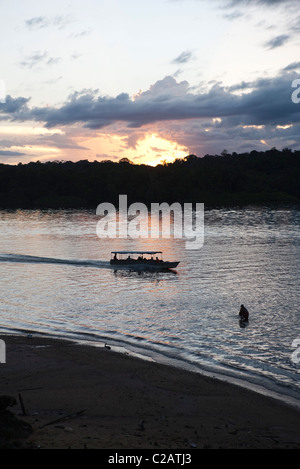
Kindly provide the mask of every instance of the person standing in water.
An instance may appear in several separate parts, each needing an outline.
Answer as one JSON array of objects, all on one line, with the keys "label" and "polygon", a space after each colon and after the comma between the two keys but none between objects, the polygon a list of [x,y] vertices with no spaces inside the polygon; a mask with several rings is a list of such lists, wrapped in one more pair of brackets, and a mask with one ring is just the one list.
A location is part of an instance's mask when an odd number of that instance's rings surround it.
[{"label": "person standing in water", "polygon": [[240,316],[242,321],[244,322],[248,322],[249,318],[249,313],[248,311],[243,304],[242,304],[240,308],[239,315]]}]

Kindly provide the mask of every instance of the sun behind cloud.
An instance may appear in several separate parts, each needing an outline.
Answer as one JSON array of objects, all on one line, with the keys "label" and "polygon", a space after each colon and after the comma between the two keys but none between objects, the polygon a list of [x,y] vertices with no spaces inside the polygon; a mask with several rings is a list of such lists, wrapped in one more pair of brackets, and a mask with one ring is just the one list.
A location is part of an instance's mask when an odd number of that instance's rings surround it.
[{"label": "sun behind cloud", "polygon": [[178,158],[182,158],[187,155],[188,149],[174,141],[163,138],[154,133],[145,135],[145,137],[137,142],[135,149],[129,149],[127,157],[135,163],[138,164],[145,164],[153,166],[165,162],[171,162]]},{"label": "sun behind cloud", "polygon": [[123,158],[127,158],[135,164],[145,164],[155,166],[164,162],[171,162],[178,158],[184,158],[188,153],[188,149],[174,141],[159,136],[155,133],[150,132],[146,133],[142,132],[140,137],[135,140],[134,144],[128,145],[128,136],[113,134],[99,134],[95,137],[87,140],[81,140],[80,143],[88,147],[89,151],[88,159],[101,161],[109,159],[116,162]]}]

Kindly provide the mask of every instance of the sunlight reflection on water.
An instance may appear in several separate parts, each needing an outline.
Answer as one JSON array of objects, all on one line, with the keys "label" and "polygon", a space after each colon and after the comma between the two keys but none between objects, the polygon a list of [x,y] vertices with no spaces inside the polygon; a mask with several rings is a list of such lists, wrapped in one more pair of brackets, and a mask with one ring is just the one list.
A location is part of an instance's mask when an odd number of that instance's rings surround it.
[{"label": "sunlight reflection on water", "polygon": [[[75,336],[98,341],[106,339],[125,342],[197,365],[206,367],[259,382],[267,378],[271,386],[282,383],[297,395],[299,387],[299,367],[291,362],[292,341],[300,336],[299,325],[299,291],[298,287],[300,212],[296,210],[247,209],[243,210],[220,210],[205,211],[205,243],[201,250],[186,250],[184,240],[177,239],[137,240],[100,240],[95,234],[97,219],[92,211],[0,211],[0,272],[2,281],[0,287],[2,329],[6,329],[55,334],[67,337]],[[131,272],[111,269],[109,262],[111,249],[161,249],[166,259],[181,260],[176,272]],[[241,302],[250,310],[250,323],[244,330],[239,327],[238,312]]]}]

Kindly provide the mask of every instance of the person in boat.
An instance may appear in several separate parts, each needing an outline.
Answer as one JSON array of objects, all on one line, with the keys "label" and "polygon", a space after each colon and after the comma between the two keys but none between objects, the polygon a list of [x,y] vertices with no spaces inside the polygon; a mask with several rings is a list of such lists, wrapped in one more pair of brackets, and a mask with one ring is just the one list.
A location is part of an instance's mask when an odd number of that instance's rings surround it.
[{"label": "person in boat", "polygon": [[117,254],[115,252],[114,256],[114,260],[117,260]]},{"label": "person in boat", "polygon": [[242,304],[240,308],[239,315],[241,319],[241,321],[246,322],[248,322],[249,318],[249,313],[248,311],[243,304]]}]

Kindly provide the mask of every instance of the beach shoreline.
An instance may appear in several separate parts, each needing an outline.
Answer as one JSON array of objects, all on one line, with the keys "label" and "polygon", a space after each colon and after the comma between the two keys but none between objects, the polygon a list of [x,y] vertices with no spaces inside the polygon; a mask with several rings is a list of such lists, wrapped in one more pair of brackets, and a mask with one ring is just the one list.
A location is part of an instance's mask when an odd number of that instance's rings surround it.
[{"label": "beach shoreline", "polygon": [[1,395],[15,396],[16,404],[9,409],[14,415],[32,427],[32,433],[24,439],[11,438],[10,443],[19,446],[44,449],[183,449],[187,451],[194,449],[265,449],[300,448],[300,410],[272,398],[215,378],[115,351],[113,347],[109,349],[58,338],[3,334],[0,338],[6,342],[6,363],[0,363]]}]

